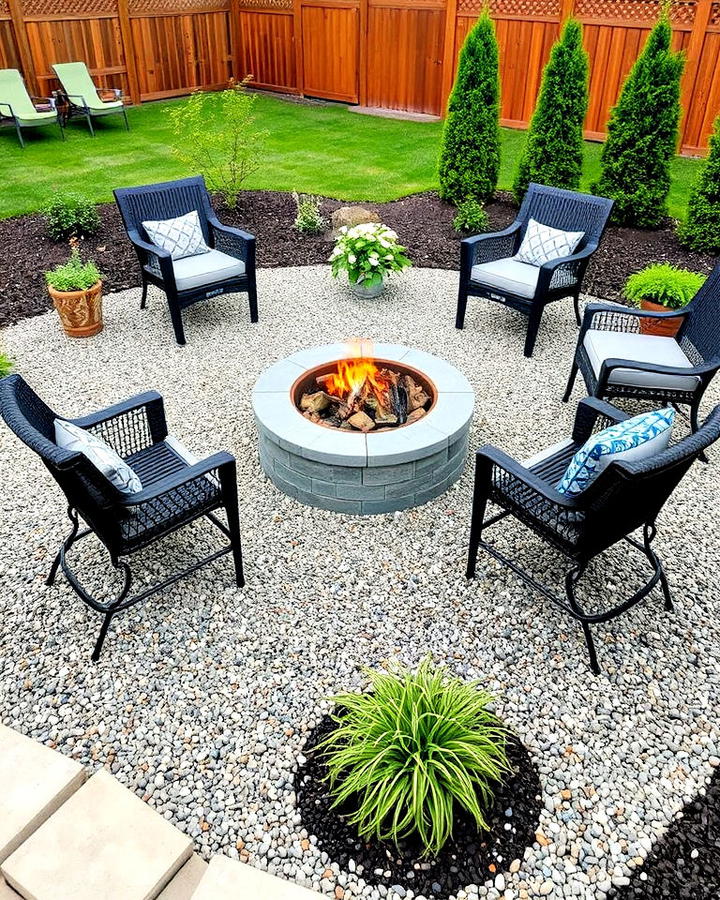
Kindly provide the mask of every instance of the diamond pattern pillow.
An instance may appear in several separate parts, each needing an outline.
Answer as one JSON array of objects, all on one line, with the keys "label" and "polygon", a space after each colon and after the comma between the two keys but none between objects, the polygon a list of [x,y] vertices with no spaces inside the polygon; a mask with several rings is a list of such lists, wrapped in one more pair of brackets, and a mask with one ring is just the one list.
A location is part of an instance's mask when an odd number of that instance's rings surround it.
[{"label": "diamond pattern pillow", "polygon": [[552,260],[571,255],[574,251],[584,236],[585,232],[568,232],[545,225],[530,218],[522,243],[515,257],[516,260],[538,267]]},{"label": "diamond pattern pillow", "polygon": [[172,219],[157,221],[144,221],[142,224],[153,243],[170,253],[173,259],[180,259],[209,252],[210,249],[205,242],[197,211],[194,210],[186,214]]},{"label": "diamond pattern pillow", "polygon": [[132,468],[101,438],[78,426],[57,418],[54,423],[56,444],[61,448],[84,454],[97,469],[123,494],[129,495],[142,490],[141,480]]},{"label": "diamond pattern pillow", "polygon": [[587,488],[612,461],[637,461],[649,458],[665,450],[668,445],[675,414],[673,409],[667,408],[662,410],[644,413],[609,427],[591,436],[585,444],[575,454],[557,487],[559,493],[577,495]]}]

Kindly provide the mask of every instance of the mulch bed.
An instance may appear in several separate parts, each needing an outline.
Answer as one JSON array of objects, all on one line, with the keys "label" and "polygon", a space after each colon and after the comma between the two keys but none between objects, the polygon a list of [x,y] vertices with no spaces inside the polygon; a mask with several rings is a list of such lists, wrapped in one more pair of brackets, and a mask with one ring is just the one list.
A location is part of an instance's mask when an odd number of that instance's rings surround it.
[{"label": "mulch bed", "polygon": [[[42,273],[67,258],[67,244],[53,242],[47,235],[41,214],[34,214],[0,220],[0,327],[46,311],[50,306]],[[220,220],[250,230],[257,238],[257,258],[259,267],[285,266],[324,263],[332,249],[327,235],[312,237],[297,234],[292,226],[296,211],[291,195],[279,192],[249,191],[242,194],[237,209],[231,210],[216,202]],[[584,286],[586,292],[605,299],[620,300],[623,283],[629,274],[650,263],[664,261],[707,273],[713,266],[712,257],[687,252],[679,246],[669,221],[664,228],[651,232],[611,226],[589,267]],[[361,204],[378,212],[383,221],[398,232],[416,266],[457,269],[459,262],[459,237],[452,229],[454,208],[429,192],[382,204]],[[111,203],[99,207],[103,227],[96,236],[83,242],[83,255],[93,257],[105,275],[105,291],[112,292],[140,285],[137,259],[123,229],[117,208]],[[508,195],[502,194],[487,208],[492,230],[503,228],[515,218],[516,210]],[[323,201],[323,213],[327,216],[344,203],[334,200]]]},{"label": "mulch bed", "polygon": [[514,859],[522,860],[526,847],[532,845],[538,825],[541,807],[541,788],[537,771],[523,745],[514,737],[508,744],[508,755],[515,773],[505,784],[497,788],[492,809],[486,815],[491,831],[479,834],[470,817],[457,817],[452,836],[436,859],[423,859],[419,842],[406,841],[399,852],[393,844],[365,843],[358,838],[356,831],[345,823],[338,810],[332,810],[325,779],[328,772],[319,754],[312,749],[336,727],[331,718],[327,715],[312,732],[304,750],[307,761],[298,771],[295,781],[298,808],[304,828],[318,838],[318,845],[331,859],[347,871],[351,858],[365,882],[389,887],[397,885],[428,897],[444,898],[468,884],[481,884],[497,872],[506,871]]},{"label": "mulch bed", "polygon": [[664,837],[655,844],[642,867],[635,871],[629,886],[617,889],[613,895],[613,900],[717,900],[720,896],[720,769],[716,769],[704,796],[699,796],[684,808],[682,816],[671,825]]}]

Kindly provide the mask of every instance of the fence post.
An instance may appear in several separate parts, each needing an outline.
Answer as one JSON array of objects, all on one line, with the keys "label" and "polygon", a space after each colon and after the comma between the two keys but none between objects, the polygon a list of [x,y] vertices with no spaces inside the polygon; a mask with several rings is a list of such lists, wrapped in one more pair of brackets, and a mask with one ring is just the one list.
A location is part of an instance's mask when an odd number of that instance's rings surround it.
[{"label": "fence post", "polygon": [[293,0],[293,37],[296,77],[296,87],[299,94],[304,96],[304,67],[302,13],[301,0]]},{"label": "fence post", "polygon": [[7,0],[14,34],[24,78],[32,93],[38,94],[39,86],[36,76],[35,69],[24,18],[24,13],[21,0]]},{"label": "fence post", "polygon": [[140,103],[141,96],[137,68],[137,63],[130,19],[128,0],[117,0],[118,18],[128,80],[130,98],[132,103]]},{"label": "fence post", "polygon": [[[698,0],[690,38],[686,53],[686,66],[682,84],[681,103],[683,114],[683,120],[680,139],[681,151],[686,148],[686,137],[687,115],[694,102],[700,106],[700,100],[695,91],[700,62],[708,26],[712,12],[712,0]],[[694,149],[693,145],[688,145],[688,149]],[[704,105],[708,105],[706,96]],[[704,135],[700,135],[701,142]]]},{"label": "fence post", "polygon": [[441,114],[444,114],[449,96],[453,86],[455,73],[455,44],[457,25],[457,0],[447,0],[445,12],[445,26],[443,60],[441,101],[442,105]]},{"label": "fence post", "polygon": [[574,10],[575,0],[561,0],[560,5],[560,29],[565,21],[573,16]]}]

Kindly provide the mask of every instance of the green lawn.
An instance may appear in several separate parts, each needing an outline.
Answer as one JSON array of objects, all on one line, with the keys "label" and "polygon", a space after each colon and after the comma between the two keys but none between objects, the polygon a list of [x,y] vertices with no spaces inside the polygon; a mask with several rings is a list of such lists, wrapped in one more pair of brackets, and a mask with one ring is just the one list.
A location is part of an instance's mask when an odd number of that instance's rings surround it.
[{"label": "green lawn", "polygon": [[[261,168],[248,183],[246,187],[315,193],[347,200],[384,201],[437,186],[435,168],[441,125],[359,116],[341,106],[296,104],[268,95],[259,95],[256,107],[260,126],[270,133]],[[5,127],[0,134],[0,171],[7,173],[0,196],[0,218],[38,210],[56,190],[73,189],[96,201],[111,201],[113,188],[175,178],[187,174],[169,150],[172,138],[166,110],[180,100],[146,104],[128,111],[132,130],[127,134],[118,116],[97,125],[97,138],[91,138],[85,126],[77,119],[69,126],[67,142],[60,141],[57,127],[25,130],[27,149],[21,151],[13,130]],[[680,157],[674,161],[670,213],[679,217],[684,215],[688,192],[699,161]],[[503,146],[500,188],[510,188],[518,154],[525,139],[524,132],[503,129]],[[600,144],[586,143],[586,186],[598,173]],[[220,128],[219,120],[208,123],[209,128]]]}]

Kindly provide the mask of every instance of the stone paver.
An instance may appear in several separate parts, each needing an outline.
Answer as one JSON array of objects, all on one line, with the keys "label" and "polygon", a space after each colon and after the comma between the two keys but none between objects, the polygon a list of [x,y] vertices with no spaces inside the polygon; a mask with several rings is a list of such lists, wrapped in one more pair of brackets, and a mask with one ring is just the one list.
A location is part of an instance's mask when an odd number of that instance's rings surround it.
[{"label": "stone paver", "polygon": [[[163,891],[159,894],[158,900],[189,900],[208,868],[208,864],[197,854],[193,854],[191,858],[187,861]],[[0,900],[3,900],[1,893]]]},{"label": "stone paver", "polygon": [[191,900],[259,900],[316,900],[320,895],[295,883],[276,877],[247,864],[235,861],[226,856],[216,856],[211,859],[206,873]]},{"label": "stone paver", "polygon": [[157,895],[192,853],[192,841],[159,815],[106,771],[102,770],[93,776],[75,793],[3,863],[1,870],[8,882],[25,897],[34,900],[146,900]]},{"label": "stone paver", "polygon": [[0,726],[0,864],[70,796],[81,786],[85,778],[84,769],[79,763],[5,726]]}]

